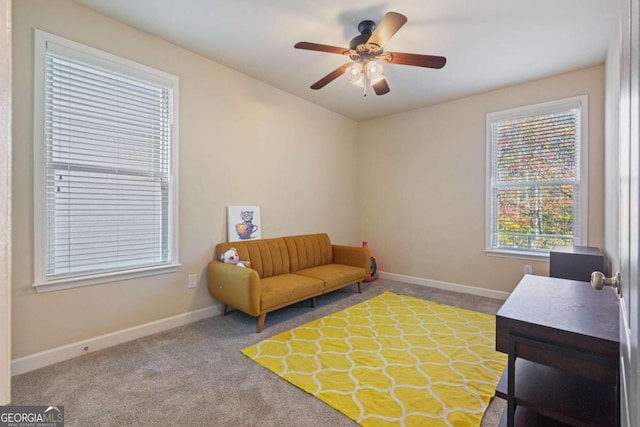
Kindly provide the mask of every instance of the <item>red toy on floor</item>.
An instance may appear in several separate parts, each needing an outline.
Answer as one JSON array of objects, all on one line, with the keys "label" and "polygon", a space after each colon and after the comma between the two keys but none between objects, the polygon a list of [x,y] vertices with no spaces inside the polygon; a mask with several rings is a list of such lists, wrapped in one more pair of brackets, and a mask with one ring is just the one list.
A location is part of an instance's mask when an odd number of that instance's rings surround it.
[{"label": "red toy on floor", "polygon": [[[378,275],[377,270],[377,263],[375,258],[371,254],[370,261],[370,271],[366,278],[362,281],[366,282],[370,282],[376,280]],[[364,248],[368,248],[368,245],[366,241],[362,241],[362,247]]]}]

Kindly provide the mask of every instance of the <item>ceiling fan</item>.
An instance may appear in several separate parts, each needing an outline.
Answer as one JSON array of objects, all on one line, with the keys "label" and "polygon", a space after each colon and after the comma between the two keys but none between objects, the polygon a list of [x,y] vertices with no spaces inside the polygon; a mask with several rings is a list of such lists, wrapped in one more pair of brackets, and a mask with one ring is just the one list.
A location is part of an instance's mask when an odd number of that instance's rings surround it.
[{"label": "ceiling fan", "polygon": [[352,60],[331,72],[312,85],[310,89],[320,89],[345,73],[351,83],[357,86],[364,87],[364,93],[366,97],[367,85],[371,85],[377,95],[383,95],[391,91],[384,77],[382,62],[395,64],[415,66],[438,69],[442,68],[446,63],[446,57],[438,56],[393,52],[384,52],[383,47],[396,32],[407,22],[407,18],[402,14],[388,11],[377,26],[372,20],[366,20],[359,23],[358,30],[361,34],[355,37],[350,41],[349,48],[345,48],[307,42],[299,42],[295,44],[294,48],[309,50],[339,54],[347,56]]}]

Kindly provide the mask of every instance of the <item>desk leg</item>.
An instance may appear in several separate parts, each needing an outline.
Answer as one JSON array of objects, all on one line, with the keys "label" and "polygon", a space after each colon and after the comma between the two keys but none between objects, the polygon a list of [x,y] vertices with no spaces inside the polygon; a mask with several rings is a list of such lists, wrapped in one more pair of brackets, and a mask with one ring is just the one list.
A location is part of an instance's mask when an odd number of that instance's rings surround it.
[{"label": "desk leg", "polygon": [[507,380],[507,427],[514,427],[515,423],[515,411],[516,407],[515,400],[515,391],[516,347],[515,339],[510,334],[509,339],[508,363],[507,367],[508,371]]}]

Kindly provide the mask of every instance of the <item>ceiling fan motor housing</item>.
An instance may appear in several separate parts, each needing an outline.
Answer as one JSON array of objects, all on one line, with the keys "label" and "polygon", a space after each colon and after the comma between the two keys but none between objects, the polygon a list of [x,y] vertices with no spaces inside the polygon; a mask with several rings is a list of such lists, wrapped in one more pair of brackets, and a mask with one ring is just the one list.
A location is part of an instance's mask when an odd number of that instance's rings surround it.
[{"label": "ceiling fan motor housing", "polygon": [[357,50],[357,46],[366,44],[376,27],[375,22],[370,20],[363,20],[358,25],[358,30],[361,34],[355,37],[350,41],[349,48],[353,50]]}]

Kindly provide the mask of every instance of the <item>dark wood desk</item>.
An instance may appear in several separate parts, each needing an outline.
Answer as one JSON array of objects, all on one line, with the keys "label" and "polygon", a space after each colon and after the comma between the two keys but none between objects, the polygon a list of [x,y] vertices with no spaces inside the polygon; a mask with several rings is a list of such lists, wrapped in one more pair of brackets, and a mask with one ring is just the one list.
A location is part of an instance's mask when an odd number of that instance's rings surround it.
[{"label": "dark wood desk", "polygon": [[498,312],[496,318],[496,349],[509,355],[508,365],[495,393],[509,402],[502,421],[507,425],[532,425],[531,419],[537,419],[540,425],[554,425],[552,421],[572,425],[619,425],[619,395],[619,314],[618,299],[611,288],[597,292],[586,282],[527,275],[522,280]]}]

